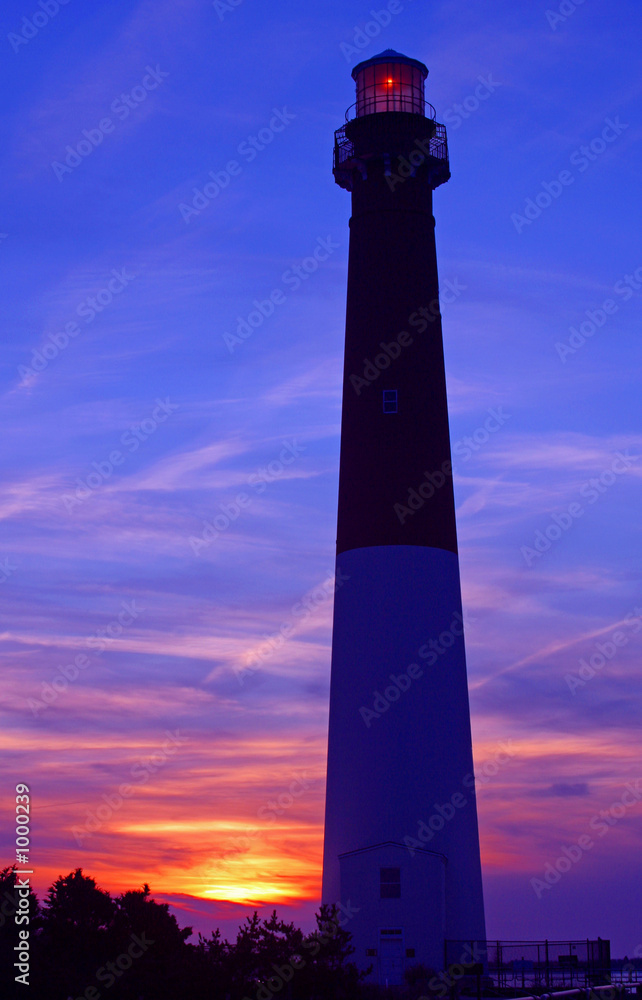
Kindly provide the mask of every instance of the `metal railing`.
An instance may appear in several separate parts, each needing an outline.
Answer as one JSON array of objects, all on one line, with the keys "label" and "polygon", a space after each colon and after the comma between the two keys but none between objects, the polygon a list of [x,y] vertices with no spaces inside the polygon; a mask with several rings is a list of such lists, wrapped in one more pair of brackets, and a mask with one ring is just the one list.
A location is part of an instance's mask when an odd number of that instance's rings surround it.
[{"label": "metal railing", "polygon": [[[335,131],[334,165],[335,169],[354,157],[354,146],[352,142],[346,135],[345,125]],[[443,124],[435,123],[435,133],[429,141],[429,155],[443,161],[448,161],[448,151],[446,129]]]},{"label": "metal railing", "polygon": [[498,987],[524,991],[535,988],[537,992],[591,987],[611,982],[610,942],[606,940],[596,940],[515,942],[507,941],[447,941],[445,952],[446,966],[462,962],[461,955],[474,955],[474,960],[482,964],[488,975]]},{"label": "metal railing", "polygon": [[335,141],[334,164],[335,168],[353,157],[354,153],[354,148],[353,144],[347,137],[345,133],[345,125],[335,131]]},{"label": "metal railing", "polygon": [[[358,117],[366,117],[371,114],[387,113],[398,111],[415,114],[434,121],[436,117],[436,111],[433,105],[424,99],[409,95],[405,96],[398,94],[382,95],[371,98],[362,99],[354,103],[347,109],[345,117],[346,123]],[[357,109],[365,107],[373,103],[377,110],[358,114]],[[423,106],[423,113],[416,110],[417,105]]]}]

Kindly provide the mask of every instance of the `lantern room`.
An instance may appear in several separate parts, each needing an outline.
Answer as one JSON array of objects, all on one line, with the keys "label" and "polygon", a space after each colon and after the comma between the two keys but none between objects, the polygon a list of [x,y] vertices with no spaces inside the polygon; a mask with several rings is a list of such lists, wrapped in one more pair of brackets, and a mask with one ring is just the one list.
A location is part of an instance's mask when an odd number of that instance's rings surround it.
[{"label": "lantern room", "polygon": [[445,125],[437,123],[435,109],[425,99],[425,82],[429,71],[423,63],[391,49],[358,64],[352,71],[357,91],[357,102],[347,109],[345,124],[335,131],[335,142],[333,171],[336,183],[354,193],[356,178],[379,175],[390,179],[397,158],[406,157],[411,165],[412,175],[427,175],[432,190],[450,178]]},{"label": "lantern room", "polygon": [[428,73],[427,67],[419,61],[411,59],[389,48],[377,56],[360,63],[354,68],[352,75],[356,82],[357,88],[356,118],[382,112],[403,112],[421,115],[425,115],[424,83]]}]

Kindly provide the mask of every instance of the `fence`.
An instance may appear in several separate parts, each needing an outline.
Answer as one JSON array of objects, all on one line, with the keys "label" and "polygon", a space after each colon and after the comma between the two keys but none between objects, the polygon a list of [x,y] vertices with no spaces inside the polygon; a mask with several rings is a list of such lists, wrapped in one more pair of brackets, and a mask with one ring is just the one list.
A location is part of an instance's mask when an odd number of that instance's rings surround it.
[{"label": "fence", "polygon": [[588,940],[570,941],[447,941],[445,948],[446,969],[454,965],[467,963],[473,961],[483,967],[484,975],[489,976],[498,987],[516,989],[552,989],[559,990],[608,984],[611,980],[610,942],[599,938],[595,941]]}]

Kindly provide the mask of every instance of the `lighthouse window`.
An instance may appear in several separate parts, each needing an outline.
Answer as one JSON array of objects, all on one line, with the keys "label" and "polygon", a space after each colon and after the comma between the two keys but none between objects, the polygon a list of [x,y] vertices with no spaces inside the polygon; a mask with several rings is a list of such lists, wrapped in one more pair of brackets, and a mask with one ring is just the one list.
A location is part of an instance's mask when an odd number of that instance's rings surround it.
[{"label": "lighthouse window", "polygon": [[400,868],[380,868],[380,898],[400,898],[401,894],[401,877]]},{"label": "lighthouse window", "polygon": [[398,413],[398,403],[397,390],[383,390],[383,413]]}]

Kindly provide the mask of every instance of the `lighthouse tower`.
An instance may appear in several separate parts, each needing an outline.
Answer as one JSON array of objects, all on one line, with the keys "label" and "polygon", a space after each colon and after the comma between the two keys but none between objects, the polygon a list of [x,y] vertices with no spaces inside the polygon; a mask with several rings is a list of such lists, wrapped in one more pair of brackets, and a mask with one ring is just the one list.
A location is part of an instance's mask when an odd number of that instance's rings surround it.
[{"label": "lighthouse tower", "polygon": [[337,535],[337,586],[334,611],[323,879],[323,902],[342,903],[358,966],[372,966],[371,980],[391,985],[402,982],[405,969],[416,963],[443,970],[445,940],[485,940],[485,931],[466,672],[432,198],[432,191],[450,177],[445,129],[423,96],[427,67],[390,49],[354,67],[358,98],[335,135],[334,177],[352,195]]}]

